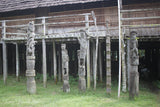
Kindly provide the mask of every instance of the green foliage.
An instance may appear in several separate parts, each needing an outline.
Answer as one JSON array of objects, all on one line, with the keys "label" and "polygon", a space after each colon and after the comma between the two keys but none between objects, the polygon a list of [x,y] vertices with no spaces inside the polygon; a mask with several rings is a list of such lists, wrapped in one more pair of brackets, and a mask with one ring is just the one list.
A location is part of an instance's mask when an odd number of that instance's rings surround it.
[{"label": "green foliage", "polygon": [[160,89],[160,81],[158,80],[154,82],[153,81],[154,86],[155,86]]},{"label": "green foliage", "polygon": [[70,85],[76,85],[78,82],[78,77],[77,76],[75,77],[71,76],[70,75],[69,80]]}]

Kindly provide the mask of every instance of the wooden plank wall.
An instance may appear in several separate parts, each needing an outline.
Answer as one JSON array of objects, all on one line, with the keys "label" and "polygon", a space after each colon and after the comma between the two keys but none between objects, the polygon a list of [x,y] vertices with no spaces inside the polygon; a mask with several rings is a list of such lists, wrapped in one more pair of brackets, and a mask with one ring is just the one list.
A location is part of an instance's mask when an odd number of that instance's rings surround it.
[{"label": "wooden plank wall", "polygon": [[[89,12],[94,11],[97,19],[97,23],[99,27],[100,26],[103,28],[100,30],[107,30],[105,29],[106,21],[110,22],[109,23],[109,27],[111,28],[116,27],[114,28],[118,27],[118,11],[117,7],[104,7],[100,8],[88,9],[81,10],[67,11],[59,12],[49,13],[49,16],[67,15],[76,14],[91,13]],[[158,11],[152,11],[138,12],[126,13],[122,16],[126,18],[135,17],[145,17],[156,16],[160,16],[160,10],[156,10]],[[127,5],[123,6],[124,9],[140,9],[155,8],[159,8],[160,4],[160,2],[158,3],[141,4]],[[135,25],[152,24],[160,24],[160,19],[151,19],[149,20],[139,20],[127,21],[123,22],[123,25]],[[62,22],[79,21],[84,21],[84,17],[80,17],[77,16],[73,17],[65,17],[62,19],[60,18],[48,19],[48,23],[58,22]],[[47,30],[53,30],[59,28],[72,28],[85,26],[85,23],[80,23],[82,24],[57,24],[50,26],[48,26],[49,29]],[[36,16],[34,15],[26,15],[24,16],[18,16],[12,17],[0,18],[0,20],[2,20],[7,19],[7,20],[11,19],[15,19],[32,18]],[[7,23],[7,25],[11,25],[26,24],[29,22],[27,21],[19,21],[15,22],[11,22]],[[7,31],[12,32],[21,32],[20,30],[12,29],[7,29]],[[114,30],[116,31],[113,31],[114,34],[112,35],[117,35],[118,29]],[[152,34],[157,34],[157,30],[153,30]],[[90,25],[93,25],[93,23],[90,23]],[[0,37],[1,35],[1,30],[0,32]],[[7,35],[8,37],[11,35]],[[91,19],[91,18],[92,17],[88,18]]]}]

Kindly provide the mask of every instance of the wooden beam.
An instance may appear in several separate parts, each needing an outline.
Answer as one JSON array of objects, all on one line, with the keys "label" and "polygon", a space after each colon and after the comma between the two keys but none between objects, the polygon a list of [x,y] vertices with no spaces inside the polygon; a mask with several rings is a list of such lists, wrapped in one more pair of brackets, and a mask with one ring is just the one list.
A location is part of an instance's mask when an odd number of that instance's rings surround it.
[{"label": "wooden beam", "polygon": [[111,44],[110,37],[106,37],[106,90],[107,94],[111,94]]},{"label": "wooden beam", "polygon": [[3,43],[3,78],[5,86],[7,83],[7,71],[8,73],[7,64],[7,51],[6,44],[3,40],[2,45]]},{"label": "wooden beam", "polygon": [[129,55],[130,51],[130,47],[129,38],[127,41],[127,70],[128,82],[127,81],[128,85],[128,92],[129,90],[130,84],[129,79],[130,81],[130,53]]},{"label": "wooden beam", "polygon": [[102,82],[102,58],[101,47],[101,43],[99,41],[99,49],[98,47],[99,51],[99,55],[98,53],[99,57],[99,61],[98,59],[99,63],[99,74],[100,82]]},{"label": "wooden beam", "polygon": [[122,59],[122,92],[126,92],[126,86],[127,88],[126,83],[126,67],[125,56],[126,52],[125,54],[125,48],[124,37],[122,40],[122,43],[121,47],[122,45],[121,49],[122,55],[121,53],[122,57],[121,55]]},{"label": "wooden beam", "polygon": [[15,43],[16,47],[16,73],[17,81],[19,81],[19,54],[18,43]]},{"label": "wooden beam", "polygon": [[159,11],[160,9],[160,8],[148,8],[146,9],[137,9],[125,10],[121,10],[121,13],[134,12],[138,12],[151,11]]},{"label": "wooden beam", "polygon": [[[90,40],[88,40],[87,43],[87,87],[89,90],[90,86]],[[85,22],[85,27],[87,27],[88,29],[89,25],[89,15],[85,15],[85,20],[86,24]],[[87,29],[87,34],[89,32]],[[87,35],[86,34],[86,36],[87,36]]]},{"label": "wooden beam", "polygon": [[121,20],[122,16],[121,12],[122,4],[121,2],[123,1],[119,0],[118,1],[118,15],[119,29],[119,74],[118,87],[118,99],[120,96],[121,82],[121,43],[122,35],[121,24],[122,24]]},{"label": "wooden beam", "polygon": [[56,45],[54,40],[53,42],[53,59],[54,73],[54,81],[56,85],[57,83],[57,61],[56,56],[57,58],[56,51]]},{"label": "wooden beam", "polygon": [[62,71],[61,67],[62,69],[61,62],[62,64],[61,59],[62,61],[61,56],[61,43],[58,49],[59,53],[58,54],[58,80],[61,81],[62,81],[62,72],[60,71]]},{"label": "wooden beam", "polygon": [[132,21],[139,20],[143,20],[156,19],[160,19],[160,16],[154,16],[152,17],[138,17],[126,18],[121,18],[122,21]]},{"label": "wooden beam", "polygon": [[43,61],[42,65],[43,71],[43,87],[46,88],[47,86],[47,73],[46,60],[46,43],[44,39],[42,39],[42,55],[43,53],[42,60],[43,58],[42,62]]}]

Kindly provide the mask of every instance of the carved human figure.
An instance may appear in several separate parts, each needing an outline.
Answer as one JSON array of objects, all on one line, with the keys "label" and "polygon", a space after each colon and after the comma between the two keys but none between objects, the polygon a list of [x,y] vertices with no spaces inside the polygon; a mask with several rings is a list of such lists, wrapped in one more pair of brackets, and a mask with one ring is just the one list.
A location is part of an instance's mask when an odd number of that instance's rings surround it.
[{"label": "carved human figure", "polygon": [[78,50],[77,54],[78,52],[78,59],[79,60],[78,63],[79,61],[78,66],[79,82],[79,90],[81,91],[85,91],[86,90],[86,86],[85,73],[85,62],[86,58],[85,60],[86,56],[87,48],[88,37],[87,33],[83,30],[80,30],[80,37],[78,37],[78,40],[80,44],[80,50]]},{"label": "carved human figure", "polygon": [[34,23],[35,22],[30,22],[28,26],[27,33],[28,33],[27,38],[27,49],[26,53],[27,51],[27,56],[34,56],[35,46],[35,40],[34,42],[35,35],[34,30],[35,32]]},{"label": "carved human figure", "polygon": [[66,48],[66,44],[61,44],[62,54],[62,66],[63,80],[63,91],[66,92],[70,92],[69,78],[69,59],[68,52]]},{"label": "carved human figure", "polygon": [[130,34],[131,38],[130,39],[130,72],[129,70],[130,74],[130,84],[129,91],[130,99],[134,99],[134,96],[137,95],[138,95],[139,89],[139,77],[138,68],[139,62],[138,47],[138,43],[136,39],[137,33],[134,31],[133,30]]},{"label": "carved human figure", "polygon": [[27,44],[26,51],[26,63],[27,67],[26,65],[27,70],[26,68],[27,83],[27,89],[28,93],[33,94],[37,93],[36,92],[36,84],[34,76],[35,76],[35,68],[34,70],[35,66],[35,57],[34,53],[35,49],[35,40],[34,42],[35,35],[34,30],[35,30],[34,26],[34,22],[32,21],[31,23],[30,21],[28,26],[27,33],[27,42],[26,46]]}]

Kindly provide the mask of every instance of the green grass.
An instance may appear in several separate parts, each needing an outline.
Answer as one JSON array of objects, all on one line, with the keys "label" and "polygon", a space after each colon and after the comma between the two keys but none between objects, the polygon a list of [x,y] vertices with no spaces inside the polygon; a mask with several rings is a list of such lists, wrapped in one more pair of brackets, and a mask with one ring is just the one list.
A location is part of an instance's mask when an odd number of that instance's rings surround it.
[{"label": "green grass", "polygon": [[2,76],[0,76],[0,107],[160,107],[160,94],[157,94],[151,93],[148,89],[144,88],[140,88],[140,92],[139,97],[137,97],[134,101],[130,100],[129,101],[128,93],[121,93],[121,96],[118,100],[117,95],[117,83],[113,81],[112,89],[112,93],[111,95],[107,95],[105,91],[105,83],[98,83],[97,90],[95,91],[92,89],[88,90],[85,92],[79,92],[78,87],[78,83],[72,81],[71,88],[71,92],[69,93],[64,93],[61,88],[63,84],[60,81],[56,86],[53,81],[54,80],[48,80],[47,84],[47,88],[43,88],[43,85],[41,80],[36,80],[37,84],[37,94],[33,95],[29,95],[26,91],[26,81],[25,77],[21,77],[20,82],[17,82],[15,77],[11,76],[8,77],[7,85],[5,86],[3,83]]}]

